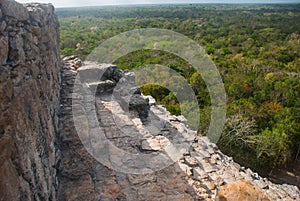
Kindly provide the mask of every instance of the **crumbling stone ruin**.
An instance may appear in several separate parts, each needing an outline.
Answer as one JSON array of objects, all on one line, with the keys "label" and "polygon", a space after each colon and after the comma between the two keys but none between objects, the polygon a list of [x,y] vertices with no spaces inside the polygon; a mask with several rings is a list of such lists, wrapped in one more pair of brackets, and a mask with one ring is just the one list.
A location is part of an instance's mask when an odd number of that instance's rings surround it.
[{"label": "crumbling stone ruin", "polygon": [[[284,184],[278,185],[241,166],[225,155],[206,137],[197,136],[195,131],[188,128],[186,120],[183,116],[173,116],[163,107],[157,104],[153,98],[143,96],[134,81],[135,73],[120,70],[112,64],[100,64],[89,62],[83,62],[75,56],[61,58],[59,54],[59,24],[52,5],[48,4],[20,4],[12,0],[0,0],[0,150],[0,200],[56,200],[60,201],[69,200],[178,200],[300,200],[300,192],[297,187]],[[166,160],[157,161],[163,164],[171,163],[165,167],[156,169],[155,161],[136,161],[131,158],[142,154],[146,156],[163,156]],[[180,147],[178,153],[172,153],[172,144]],[[103,164],[95,156],[106,156]],[[112,148],[107,150],[104,142],[110,143]],[[75,82],[79,75],[82,83]],[[139,174],[132,170],[140,170]],[[99,139],[100,131],[103,136]],[[100,77],[94,74],[101,73]]]}]

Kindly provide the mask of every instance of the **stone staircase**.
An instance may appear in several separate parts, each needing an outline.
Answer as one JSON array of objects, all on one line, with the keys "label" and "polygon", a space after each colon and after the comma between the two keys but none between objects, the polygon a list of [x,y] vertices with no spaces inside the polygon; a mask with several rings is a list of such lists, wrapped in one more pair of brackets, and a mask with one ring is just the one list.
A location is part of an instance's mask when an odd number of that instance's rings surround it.
[{"label": "stone staircase", "polygon": [[[242,167],[220,151],[215,144],[211,143],[207,137],[196,137],[196,133],[188,128],[184,116],[177,117],[172,115],[150,97],[143,97],[134,83],[134,75],[129,72],[122,72],[112,65],[89,63],[77,70],[71,60],[65,59],[65,64],[62,74],[60,129],[59,139],[60,159],[58,165],[58,200],[181,200],[296,200],[300,200],[300,192],[297,187],[286,185],[276,185],[248,169]],[[74,82],[78,73],[84,84]],[[98,155],[104,163],[99,162],[91,155]],[[145,157],[143,161],[134,161],[141,156]],[[111,143],[114,148],[107,147],[106,143]],[[100,133],[104,133],[105,139],[100,137]],[[72,88],[77,84],[78,88]],[[102,155],[106,155],[103,160]],[[160,164],[162,168],[156,166]]]}]

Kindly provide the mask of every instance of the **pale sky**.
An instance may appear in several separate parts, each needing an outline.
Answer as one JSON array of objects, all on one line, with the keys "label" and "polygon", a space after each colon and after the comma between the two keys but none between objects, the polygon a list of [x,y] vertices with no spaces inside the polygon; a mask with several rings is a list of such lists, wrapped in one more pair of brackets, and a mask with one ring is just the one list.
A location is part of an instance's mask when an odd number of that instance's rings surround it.
[{"label": "pale sky", "polygon": [[44,3],[52,3],[54,6],[59,7],[64,7],[83,6],[87,6],[106,5],[116,5],[137,4],[151,4],[172,3],[300,3],[300,0],[163,0],[110,0],[17,0],[18,2],[23,3],[37,2]]}]

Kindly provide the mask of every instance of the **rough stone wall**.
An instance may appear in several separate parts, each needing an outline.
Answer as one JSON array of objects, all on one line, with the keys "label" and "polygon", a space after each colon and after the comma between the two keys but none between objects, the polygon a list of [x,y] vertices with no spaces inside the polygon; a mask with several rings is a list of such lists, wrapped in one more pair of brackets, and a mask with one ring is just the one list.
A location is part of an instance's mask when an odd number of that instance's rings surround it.
[{"label": "rough stone wall", "polygon": [[57,18],[54,13],[54,6],[46,4],[31,4],[23,5],[11,0],[0,0],[0,200],[55,200],[55,174],[56,154],[55,143],[58,119],[60,76],[59,39],[58,28],[59,26]]}]

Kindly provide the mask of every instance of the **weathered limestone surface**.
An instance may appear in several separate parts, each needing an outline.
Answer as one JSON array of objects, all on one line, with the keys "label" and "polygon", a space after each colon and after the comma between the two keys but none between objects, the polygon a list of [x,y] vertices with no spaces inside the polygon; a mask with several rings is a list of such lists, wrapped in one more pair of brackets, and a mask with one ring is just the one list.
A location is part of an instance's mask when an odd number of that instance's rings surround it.
[{"label": "weathered limestone surface", "polygon": [[[156,104],[154,99],[150,97],[143,97],[134,85],[134,73],[119,71],[115,66],[108,64],[102,64],[88,63],[82,67],[78,66],[67,59],[62,76],[63,85],[61,93],[63,106],[60,121],[60,144],[62,156],[59,166],[59,187],[58,200],[185,200],[237,200],[271,200],[300,200],[300,193],[297,187],[286,185],[276,185],[248,169],[240,166],[229,157],[220,152],[216,145],[212,143],[205,137],[187,137],[185,142],[189,143],[189,148],[185,150],[180,158],[171,165],[163,169],[151,173],[139,174],[126,173],[114,170],[100,163],[91,156],[83,146],[82,141],[88,145],[88,150],[97,153],[97,147],[103,146],[92,136],[100,133],[95,133],[95,128],[99,126],[103,129],[106,138],[117,147],[130,153],[141,154],[150,154],[163,152],[170,143],[178,143],[174,136],[179,133],[186,136],[195,136],[195,132],[187,128],[185,118],[174,116],[167,112],[165,108]],[[75,77],[79,74],[83,81],[82,90],[87,91],[86,95],[80,90],[73,88]],[[144,100],[146,104],[140,104],[141,101],[137,101],[137,105],[140,107],[138,111],[125,106],[135,105],[136,99],[131,100],[130,95],[137,96],[139,100]],[[94,104],[97,114],[97,122],[90,122],[86,117],[95,111],[91,111]],[[113,160],[114,155],[119,154],[112,151],[103,151],[102,155],[109,155],[108,160]],[[115,161],[119,167],[126,169],[127,164],[124,156],[124,160]],[[72,114],[72,105],[82,114],[73,119]],[[79,130],[75,130],[74,121],[82,122],[83,127]],[[138,164],[134,166],[143,169],[145,163]],[[106,87],[106,83],[113,83]]]},{"label": "weathered limestone surface", "polygon": [[59,95],[60,81],[60,59],[58,51],[59,47],[58,21],[54,13],[54,6],[45,4],[29,4],[25,6],[12,0],[0,0],[0,200],[56,200],[56,171],[55,167],[56,163],[56,156],[55,141],[58,122]]}]

